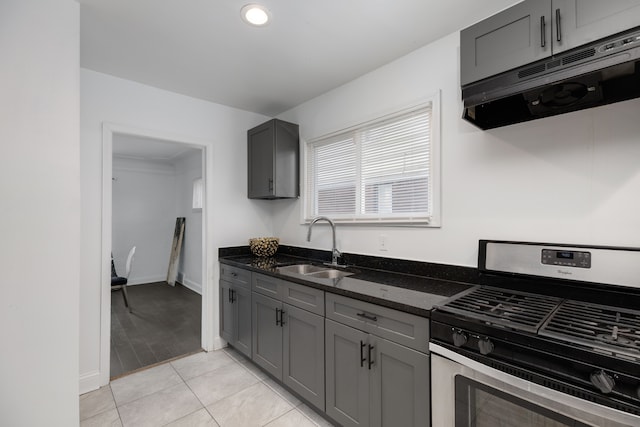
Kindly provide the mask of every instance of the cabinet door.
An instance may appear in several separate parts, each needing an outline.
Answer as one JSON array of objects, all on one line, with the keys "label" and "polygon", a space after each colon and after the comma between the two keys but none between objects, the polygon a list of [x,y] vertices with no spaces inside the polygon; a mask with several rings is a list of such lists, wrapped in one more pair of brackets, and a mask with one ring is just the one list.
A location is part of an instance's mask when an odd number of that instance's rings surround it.
[{"label": "cabinet door", "polygon": [[275,194],[274,170],[275,166],[275,125],[273,120],[272,120],[248,131],[248,198],[256,198],[269,197]]},{"label": "cabinet door", "polygon": [[231,285],[229,282],[221,280],[220,283],[220,334],[227,342],[233,345],[235,340],[234,331],[235,326],[234,323],[234,308],[231,296]]},{"label": "cabinet door", "polygon": [[368,334],[344,325],[325,319],[326,352],[326,413],[345,427],[350,426],[369,426],[369,372],[367,360],[368,341]]},{"label": "cabinet door", "polygon": [[282,379],[282,328],[279,324],[280,312],[282,308],[282,303],[276,300],[254,292],[252,295],[252,302],[253,310],[252,314],[253,328],[252,338],[253,338],[252,358],[255,363],[262,367],[278,379]]},{"label": "cabinet door", "polygon": [[[640,25],[640,0],[612,0],[604,1],[582,0],[553,0],[552,17],[554,21],[554,54],[627,30]],[[558,32],[558,22],[560,26]]]},{"label": "cabinet door", "polygon": [[551,0],[535,0],[522,2],[461,31],[460,61],[461,65],[461,84],[465,85],[527,64],[542,59],[551,55],[551,21],[550,23]]},{"label": "cabinet door", "polygon": [[235,313],[236,314],[235,321],[236,329],[234,347],[251,359],[252,355],[252,320],[251,291],[243,287],[234,285],[232,288],[234,292],[233,296]]},{"label": "cabinet door", "polygon": [[370,344],[374,347],[371,376],[371,426],[378,427],[409,427],[428,426],[430,421],[430,375],[429,356],[403,346],[381,338],[374,338]]},{"label": "cabinet door", "polygon": [[323,317],[284,303],[283,352],[283,382],[288,386],[322,411],[325,409],[325,395],[324,322]]}]

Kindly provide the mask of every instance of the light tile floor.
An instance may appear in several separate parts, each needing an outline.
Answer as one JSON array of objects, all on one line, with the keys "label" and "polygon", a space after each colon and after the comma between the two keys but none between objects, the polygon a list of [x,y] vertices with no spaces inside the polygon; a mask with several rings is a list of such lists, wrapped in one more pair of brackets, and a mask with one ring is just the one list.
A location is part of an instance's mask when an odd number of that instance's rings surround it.
[{"label": "light tile floor", "polygon": [[80,426],[133,426],[137,427],[150,426],[197,427],[201,426],[240,427],[327,427],[332,425],[275,382],[235,350],[228,348],[214,352],[199,353],[120,378],[97,390],[80,396]]}]

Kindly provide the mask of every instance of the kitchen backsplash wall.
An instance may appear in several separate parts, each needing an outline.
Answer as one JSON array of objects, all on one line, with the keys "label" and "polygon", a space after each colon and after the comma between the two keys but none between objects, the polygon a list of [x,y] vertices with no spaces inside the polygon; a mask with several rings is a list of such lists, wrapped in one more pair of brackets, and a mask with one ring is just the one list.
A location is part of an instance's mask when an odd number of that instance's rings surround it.
[{"label": "kitchen backsplash wall", "polygon": [[[477,257],[477,241],[482,238],[579,243],[630,246],[640,246],[640,228],[637,217],[640,206],[640,169],[637,164],[640,157],[640,99],[484,132],[463,121],[459,85],[459,34],[455,33],[287,112],[280,117],[299,124],[303,141],[397,110],[441,90],[442,178],[442,225],[439,229],[337,225],[338,248],[342,251],[449,264],[475,266]],[[273,204],[274,233],[289,245],[326,249],[332,244],[329,228],[314,230],[312,242],[306,242],[306,226],[300,223],[300,202],[279,201]],[[385,235],[387,251],[379,251],[379,235]]]}]

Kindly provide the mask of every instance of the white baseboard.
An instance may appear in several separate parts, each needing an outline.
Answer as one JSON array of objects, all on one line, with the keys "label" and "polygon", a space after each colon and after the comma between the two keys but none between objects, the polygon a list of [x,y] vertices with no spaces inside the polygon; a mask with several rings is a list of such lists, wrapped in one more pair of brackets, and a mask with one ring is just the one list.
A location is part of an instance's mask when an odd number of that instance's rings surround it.
[{"label": "white baseboard", "polygon": [[100,374],[98,370],[83,374],[79,375],[79,394],[83,394],[100,388]]},{"label": "white baseboard", "polygon": [[193,281],[192,281],[187,278],[183,278],[182,280],[178,280],[182,285],[195,292],[201,295],[202,295],[202,285]]},{"label": "white baseboard", "polygon": [[213,350],[218,350],[223,348],[227,346],[227,341],[222,338],[223,337],[218,336],[216,337],[214,337],[213,344]]}]

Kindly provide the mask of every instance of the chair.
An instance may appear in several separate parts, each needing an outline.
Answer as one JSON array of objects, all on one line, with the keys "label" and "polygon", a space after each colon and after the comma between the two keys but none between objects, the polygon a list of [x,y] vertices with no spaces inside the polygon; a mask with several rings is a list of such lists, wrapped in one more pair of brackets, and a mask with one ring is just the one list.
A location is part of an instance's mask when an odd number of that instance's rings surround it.
[{"label": "chair", "polygon": [[114,291],[118,290],[122,290],[125,306],[129,308],[129,312],[131,313],[132,309],[128,301],[128,297],[126,288],[128,282],[128,278],[130,274],[133,260],[135,254],[136,248],[134,245],[129,252],[126,262],[126,267],[125,276],[118,276],[115,267],[113,257],[111,259],[111,290]]}]

